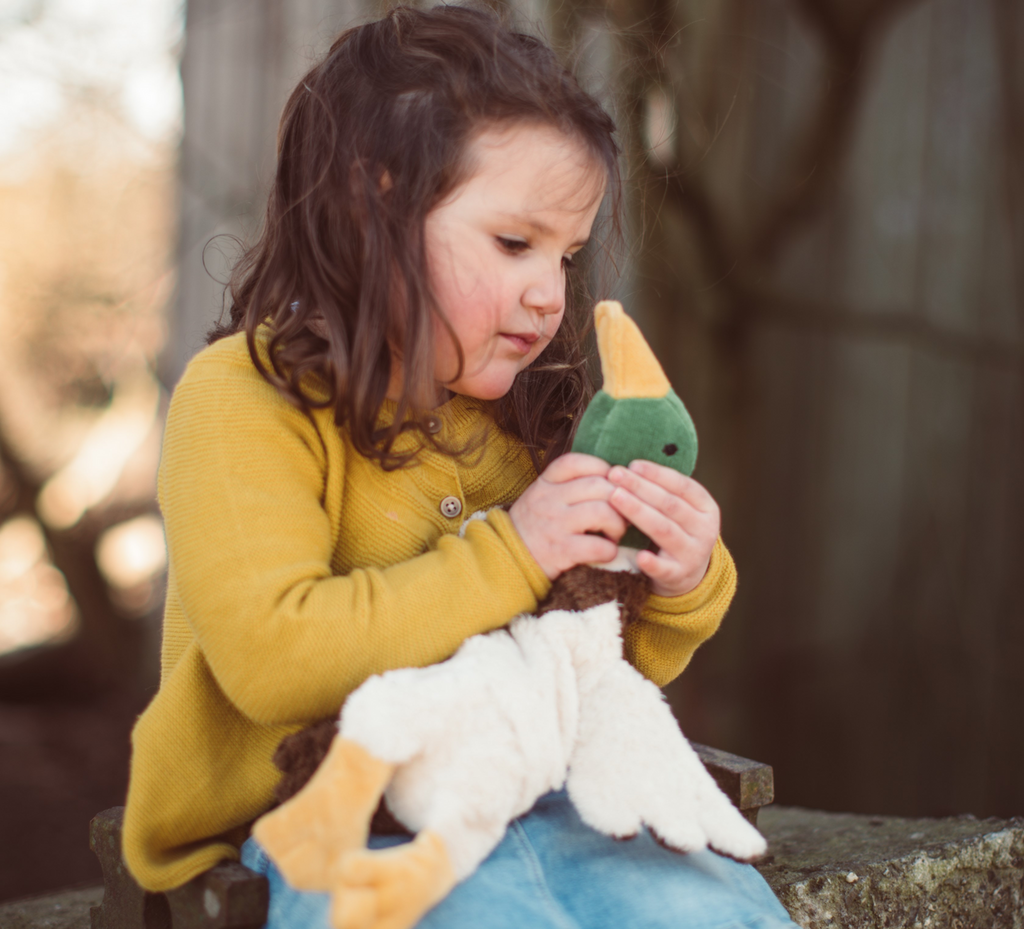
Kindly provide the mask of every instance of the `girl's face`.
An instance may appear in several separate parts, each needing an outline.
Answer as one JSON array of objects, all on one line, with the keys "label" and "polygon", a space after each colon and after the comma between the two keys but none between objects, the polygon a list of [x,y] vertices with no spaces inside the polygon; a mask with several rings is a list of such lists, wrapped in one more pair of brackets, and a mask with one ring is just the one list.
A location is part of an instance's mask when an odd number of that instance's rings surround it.
[{"label": "girl's face", "polygon": [[469,145],[471,176],[427,216],[425,228],[429,274],[434,293],[463,351],[464,365],[458,378],[458,356],[452,337],[441,322],[435,324],[435,379],[455,393],[485,400],[498,399],[509,391],[516,375],[534,361],[555,335],[565,310],[566,265],[587,240],[605,189],[605,174],[582,143],[549,126],[519,123],[483,131]]}]

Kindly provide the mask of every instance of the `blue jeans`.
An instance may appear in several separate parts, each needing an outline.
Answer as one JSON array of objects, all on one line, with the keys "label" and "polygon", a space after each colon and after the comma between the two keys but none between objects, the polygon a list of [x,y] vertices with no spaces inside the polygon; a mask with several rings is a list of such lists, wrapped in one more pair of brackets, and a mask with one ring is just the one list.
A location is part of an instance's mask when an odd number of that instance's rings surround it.
[{"label": "blue jeans", "polygon": [[[662,848],[645,832],[630,841],[616,841],[583,824],[563,790],[541,798],[530,812],[512,823],[501,843],[479,868],[421,920],[418,929],[663,929],[796,929],[787,914],[757,870],[708,851],[683,855]],[[329,895],[296,891],[288,886],[260,846],[251,837],[242,848],[242,864],[269,877],[270,904],[266,929],[329,929]],[[409,839],[393,836],[370,836],[369,848],[383,848]]]}]

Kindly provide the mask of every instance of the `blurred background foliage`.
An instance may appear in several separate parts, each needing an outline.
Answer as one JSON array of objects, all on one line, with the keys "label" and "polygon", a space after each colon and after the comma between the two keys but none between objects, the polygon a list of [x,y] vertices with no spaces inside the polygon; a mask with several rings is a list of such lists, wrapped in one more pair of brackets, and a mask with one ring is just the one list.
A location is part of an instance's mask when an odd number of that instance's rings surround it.
[{"label": "blurred background foliage", "polygon": [[[492,0],[521,26],[551,40],[618,120],[629,192],[627,242],[612,289],[643,327],[696,420],[703,444],[697,475],[723,504],[725,537],[739,562],[740,590],[726,624],[667,693],[689,737],[774,764],[779,802],[836,810],[913,815],[1014,815],[1024,811],[1024,748],[1017,719],[1024,705],[1024,595],[1014,565],[1024,565],[1024,119],[1024,8],[1013,0]],[[119,801],[124,788],[128,725],[153,690],[164,552],[153,494],[162,412],[174,383],[222,307],[222,283],[233,255],[217,234],[251,236],[261,217],[279,111],[290,88],[339,30],[381,12],[371,0],[189,0],[6,1],[0,13],[0,309],[0,451],[3,467],[0,537],[0,752],[0,781],[32,801],[0,804],[0,823],[37,836],[0,868],[0,899],[95,876],[83,839],[89,814]]]},{"label": "blurred background foliage", "polygon": [[0,900],[100,876],[87,845],[87,822],[96,811],[122,801],[127,775],[128,729],[155,686],[165,551],[155,500],[155,477],[166,395],[155,374],[176,279],[177,157],[181,127],[180,49],[185,11],[177,0],[3,0],[0,4],[0,448],[0,834],[7,839],[0,854]]}]

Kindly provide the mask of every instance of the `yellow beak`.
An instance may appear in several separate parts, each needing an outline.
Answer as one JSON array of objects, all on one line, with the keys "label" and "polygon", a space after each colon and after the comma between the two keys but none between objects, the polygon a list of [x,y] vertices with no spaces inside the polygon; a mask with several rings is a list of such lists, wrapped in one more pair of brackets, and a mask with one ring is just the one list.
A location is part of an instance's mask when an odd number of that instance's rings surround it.
[{"label": "yellow beak", "polygon": [[603,391],[615,399],[632,398],[661,398],[668,393],[671,386],[660,365],[634,321],[626,314],[618,301],[602,301],[594,308],[595,324],[603,377]]}]

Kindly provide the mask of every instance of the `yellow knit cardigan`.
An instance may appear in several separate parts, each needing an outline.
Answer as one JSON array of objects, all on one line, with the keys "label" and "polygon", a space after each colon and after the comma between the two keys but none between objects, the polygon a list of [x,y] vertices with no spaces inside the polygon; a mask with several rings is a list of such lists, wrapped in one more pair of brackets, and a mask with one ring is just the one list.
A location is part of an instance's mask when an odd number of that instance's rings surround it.
[{"label": "yellow knit cardigan", "polygon": [[[462,461],[425,449],[416,466],[389,472],[358,454],[326,409],[305,417],[256,372],[241,334],[215,343],[193,359],[175,392],[167,420],[159,480],[170,564],[163,632],[161,688],[134,728],[131,774],[124,824],[123,854],[138,883],[150,890],[170,890],[224,859],[235,859],[249,823],[270,806],[278,774],[270,759],[281,738],[316,719],[336,714],[346,695],[369,676],[394,667],[428,665],[449,657],[466,637],[498,628],[545,597],[550,584],[503,511],[536,476],[525,450],[491,424],[483,451]],[[642,620],[626,631],[626,656],[647,677],[663,686],[682,670],[699,644],[715,631],[736,589],[733,560],[719,541],[706,577],[694,591],[673,600],[651,596]],[[457,445],[488,423],[473,401],[457,396],[437,410],[444,438]],[[467,520],[478,511],[490,511],[485,519]]]}]

